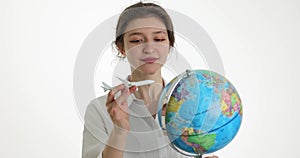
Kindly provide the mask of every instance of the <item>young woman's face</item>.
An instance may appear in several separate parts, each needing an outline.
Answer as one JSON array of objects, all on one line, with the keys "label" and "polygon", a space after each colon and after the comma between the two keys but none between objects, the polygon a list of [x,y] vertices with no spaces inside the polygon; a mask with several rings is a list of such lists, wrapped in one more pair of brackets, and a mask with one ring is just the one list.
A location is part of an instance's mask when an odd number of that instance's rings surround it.
[{"label": "young woman's face", "polygon": [[126,33],[124,35],[124,52],[131,66],[131,69],[134,71],[138,70],[146,74],[153,74],[160,70],[166,61],[170,47],[169,44],[168,34],[165,26],[163,22],[159,18],[153,17],[148,17],[146,18],[139,18],[134,20],[130,22],[126,29]]}]

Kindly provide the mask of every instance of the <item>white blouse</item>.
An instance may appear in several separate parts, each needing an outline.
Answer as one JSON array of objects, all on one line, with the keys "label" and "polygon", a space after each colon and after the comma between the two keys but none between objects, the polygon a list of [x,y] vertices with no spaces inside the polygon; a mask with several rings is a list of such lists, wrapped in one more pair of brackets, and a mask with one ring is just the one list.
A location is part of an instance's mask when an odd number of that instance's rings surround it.
[{"label": "white blouse", "polygon": [[[135,98],[133,94],[128,99],[129,110],[130,132],[127,139],[124,151],[124,158],[185,158],[187,157],[177,152],[172,148],[170,147],[168,138],[163,133],[156,118],[154,119],[144,104],[145,101]],[[86,110],[85,115],[85,124],[83,134],[83,139],[82,158],[102,158],[102,152],[104,149],[110,133],[114,126],[108,113],[105,105],[106,101],[107,95],[100,97],[95,99],[91,101]]]}]

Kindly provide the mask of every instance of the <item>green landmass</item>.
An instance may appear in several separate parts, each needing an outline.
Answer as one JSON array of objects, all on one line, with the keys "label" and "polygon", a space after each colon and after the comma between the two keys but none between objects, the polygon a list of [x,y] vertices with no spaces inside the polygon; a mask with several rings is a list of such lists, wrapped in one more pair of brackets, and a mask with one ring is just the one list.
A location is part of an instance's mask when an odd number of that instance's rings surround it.
[{"label": "green landmass", "polygon": [[198,144],[203,147],[206,151],[208,150],[214,145],[216,137],[216,134],[208,134],[202,135],[204,134],[201,134],[197,135],[190,135],[188,138],[188,142],[189,142],[193,143]]}]

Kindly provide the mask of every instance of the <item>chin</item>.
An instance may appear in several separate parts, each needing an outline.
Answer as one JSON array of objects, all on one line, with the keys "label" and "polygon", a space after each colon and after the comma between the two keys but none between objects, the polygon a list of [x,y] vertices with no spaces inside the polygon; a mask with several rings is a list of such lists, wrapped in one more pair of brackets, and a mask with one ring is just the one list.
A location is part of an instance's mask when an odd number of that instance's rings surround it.
[{"label": "chin", "polygon": [[156,73],[161,70],[162,65],[160,64],[146,64],[144,65],[139,67],[138,70],[142,72],[146,75],[152,75]]}]

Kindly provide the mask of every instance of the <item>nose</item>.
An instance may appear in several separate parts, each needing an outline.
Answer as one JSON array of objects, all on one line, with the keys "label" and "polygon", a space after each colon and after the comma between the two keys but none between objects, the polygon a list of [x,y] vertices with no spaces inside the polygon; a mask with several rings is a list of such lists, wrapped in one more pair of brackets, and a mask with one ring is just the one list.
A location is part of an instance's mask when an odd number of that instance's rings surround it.
[{"label": "nose", "polygon": [[155,51],[154,42],[150,42],[142,44],[144,45],[143,50],[144,53],[149,54],[156,52]]}]

